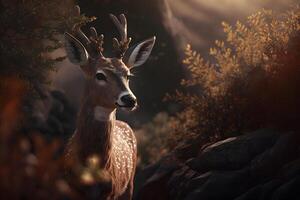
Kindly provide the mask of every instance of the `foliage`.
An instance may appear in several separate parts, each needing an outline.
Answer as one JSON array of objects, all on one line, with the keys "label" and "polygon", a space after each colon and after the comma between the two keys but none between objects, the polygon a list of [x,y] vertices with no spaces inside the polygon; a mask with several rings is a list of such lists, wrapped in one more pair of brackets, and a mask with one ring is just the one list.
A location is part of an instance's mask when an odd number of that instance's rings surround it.
[{"label": "foliage", "polygon": [[[65,159],[63,153],[63,142],[55,138],[47,141],[40,132],[25,128],[31,119],[27,117],[35,111],[28,109],[24,112],[28,99],[32,100],[32,94],[44,94],[42,87],[48,81],[47,77],[49,70],[54,70],[56,63],[62,61],[64,57],[52,58],[50,54],[62,46],[60,39],[62,33],[71,28],[76,23],[87,23],[95,19],[82,15],[76,18],[72,14],[73,4],[72,0],[48,0],[44,1],[36,0],[23,1],[19,0],[2,0],[1,7],[0,22],[2,27],[0,31],[1,36],[0,47],[1,52],[0,57],[1,61],[0,76],[0,174],[0,193],[1,199],[94,199],[99,195],[93,192],[98,184],[107,184],[106,173],[99,168],[98,158],[92,156],[85,165],[80,166]],[[65,172],[69,172],[67,177]]]},{"label": "foliage", "polygon": [[2,77],[7,76],[14,76],[26,81],[29,88],[36,92],[41,93],[40,86],[48,81],[47,76],[47,71],[55,69],[55,64],[61,61],[66,57],[65,56],[53,58],[49,54],[62,47],[62,43],[59,35],[72,27],[76,23],[85,23],[93,19],[83,16],[77,17],[73,17],[71,11],[74,5],[72,0],[48,0],[44,1],[36,0],[25,1],[19,0],[1,0],[1,11],[0,18],[1,28],[0,32],[1,36],[0,45],[0,51],[2,52],[0,56],[1,64],[0,72]]},{"label": "foliage", "polygon": [[139,167],[143,167],[149,164],[151,164],[157,161],[164,155],[169,151],[166,148],[167,137],[169,132],[171,132],[168,121],[170,120],[170,118],[167,113],[158,113],[151,122],[148,123],[143,125],[139,129],[135,130],[135,134],[137,138],[138,144],[138,165]]},{"label": "foliage", "polygon": [[92,155],[87,160],[86,165],[80,165],[69,160],[65,159],[63,152],[63,142],[57,138],[51,140],[47,140],[38,132],[29,132],[23,133],[19,125],[23,121],[25,116],[22,111],[22,100],[27,90],[23,80],[9,78],[5,81],[11,83],[6,87],[0,89],[0,96],[6,95],[6,99],[2,98],[0,106],[1,111],[0,116],[0,192],[1,199],[97,199],[101,194],[95,190],[101,184],[106,184],[110,183],[106,172],[100,168],[99,158]]},{"label": "foliage", "polygon": [[226,41],[217,40],[214,48],[209,49],[213,62],[206,61],[198,52],[192,50],[191,44],[186,46],[185,53],[186,57],[183,61],[190,73],[190,78],[182,80],[181,85],[187,88],[197,88],[196,92],[187,92],[177,91],[172,95],[167,95],[166,99],[175,100],[184,105],[185,109],[174,117],[170,122],[173,132],[169,142],[178,145],[180,141],[197,137],[206,142],[213,141],[245,131],[261,127],[294,129],[299,127],[297,122],[300,104],[300,92],[297,87],[300,83],[299,63],[300,39],[300,7],[296,6],[285,14],[278,14],[268,10],[262,10],[248,17],[246,23],[238,22],[233,26],[223,22],[223,28],[227,37]]}]

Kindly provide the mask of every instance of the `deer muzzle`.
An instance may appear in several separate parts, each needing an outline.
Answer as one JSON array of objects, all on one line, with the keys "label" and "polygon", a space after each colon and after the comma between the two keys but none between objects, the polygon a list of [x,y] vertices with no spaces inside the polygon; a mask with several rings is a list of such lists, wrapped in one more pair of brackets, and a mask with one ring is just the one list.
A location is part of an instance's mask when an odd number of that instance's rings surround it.
[{"label": "deer muzzle", "polygon": [[137,106],[137,100],[135,96],[130,92],[126,91],[127,92],[122,92],[119,96],[118,100],[117,100],[116,104],[118,107],[125,108],[132,110],[136,108]]}]

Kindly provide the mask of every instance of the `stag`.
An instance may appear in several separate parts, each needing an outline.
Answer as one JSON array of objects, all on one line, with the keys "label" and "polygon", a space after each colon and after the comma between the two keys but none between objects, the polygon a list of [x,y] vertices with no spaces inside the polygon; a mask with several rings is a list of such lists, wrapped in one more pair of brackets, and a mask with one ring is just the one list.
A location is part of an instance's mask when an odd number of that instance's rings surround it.
[{"label": "stag", "polygon": [[[103,56],[103,35],[98,35],[94,27],[89,28],[91,32],[89,38],[81,29],[81,23],[74,26],[71,33],[65,33],[65,47],[68,58],[74,65],[79,65],[85,76],[86,82],[83,96],[78,116],[75,133],[71,138],[67,148],[68,157],[83,164],[92,155],[97,155],[101,161],[100,167],[108,173],[111,187],[105,192],[99,188],[102,192],[101,199],[131,199],[133,191],[133,181],[135,173],[137,158],[136,140],[133,132],[129,125],[122,121],[116,120],[116,109],[119,108],[125,109],[130,111],[135,109],[137,105],[137,100],[129,86],[129,80],[132,68],[142,65],[148,58],[151,52],[155,42],[155,37],[145,40],[130,48],[129,45],[132,39],[127,37],[127,21],[125,15],[121,14],[119,18],[111,14],[110,17],[121,35],[120,40],[113,37],[114,57],[109,58]],[[76,15],[80,16],[80,9],[77,5],[75,9]]]}]

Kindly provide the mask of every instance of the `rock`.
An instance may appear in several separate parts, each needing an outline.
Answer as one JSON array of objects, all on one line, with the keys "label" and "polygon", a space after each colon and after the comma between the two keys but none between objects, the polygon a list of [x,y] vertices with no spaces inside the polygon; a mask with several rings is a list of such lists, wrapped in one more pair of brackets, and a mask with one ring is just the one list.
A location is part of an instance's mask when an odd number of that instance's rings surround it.
[{"label": "rock", "polygon": [[270,199],[272,194],[274,191],[275,190],[280,186],[281,182],[282,181],[278,179],[274,179],[268,182],[263,185],[262,192],[259,199]]},{"label": "rock", "polygon": [[[173,199],[182,199],[188,193],[194,190],[195,188],[193,187],[198,186],[199,186],[200,182],[200,179],[203,177],[198,178],[198,181],[194,179],[197,177],[199,177],[199,174],[193,170],[191,170],[188,166],[184,166],[177,170],[175,171],[170,178],[170,180],[168,182],[168,189],[170,192],[170,197]],[[203,179],[205,179],[204,176]]]},{"label": "rock", "polygon": [[277,179],[273,179],[273,180],[268,182],[263,185],[262,192],[260,196],[260,199],[270,199],[272,194],[278,187],[281,184],[281,180]]},{"label": "rock", "polygon": [[151,170],[145,170],[145,175],[147,175],[147,180],[143,180],[144,184],[138,193],[140,199],[177,199],[196,200],[200,199],[207,200],[234,200],[267,200],[300,199],[300,193],[299,189],[300,181],[300,158],[299,151],[300,135],[297,133],[289,132],[280,134],[274,131],[268,130],[260,130],[243,136],[230,138],[205,147],[197,157],[191,158],[187,161],[178,160],[175,151],[159,161],[156,167]]},{"label": "rock", "polygon": [[203,172],[209,170],[232,170],[239,169],[249,163],[253,157],[263,152],[274,144],[279,135],[273,131],[269,130],[261,130],[251,133],[238,137],[229,138],[225,140],[221,141],[209,146],[203,150],[199,156],[192,160],[187,163],[191,168],[199,172]]},{"label": "rock", "polygon": [[299,189],[300,183],[300,175],[297,176],[297,177],[280,186],[274,193],[272,197],[272,200],[285,200],[289,199],[293,200],[300,199],[300,193]]},{"label": "rock", "polygon": [[191,193],[184,199],[189,200],[196,200],[201,199],[208,200],[220,200],[218,199],[227,200],[231,200],[238,196],[242,193],[246,191],[250,186],[248,183],[249,171],[247,168],[242,170],[228,171],[213,171],[206,182]]},{"label": "rock", "polygon": [[147,182],[150,182],[155,181],[159,179],[163,176],[165,176],[165,175],[173,172],[180,167],[180,163],[176,160],[176,158],[171,155],[166,157],[165,157],[159,162],[159,166],[153,175],[149,178]]},{"label": "rock", "polygon": [[142,187],[139,191],[135,198],[135,199],[140,200],[154,200],[152,199],[161,200],[166,200],[170,199],[169,191],[167,190],[166,185],[169,178],[170,174],[164,174],[164,175],[154,181],[149,182]]},{"label": "rock", "polygon": [[47,128],[47,132],[49,132],[53,134],[53,135],[57,135],[65,133],[64,132],[63,124],[61,122],[56,116],[50,115],[49,116],[47,120],[46,126]]},{"label": "rock", "polygon": [[276,163],[281,166],[282,166],[282,163],[285,163],[293,159],[297,156],[297,149],[299,145],[300,139],[299,135],[293,132],[288,132],[290,133],[285,133],[281,134],[280,138],[276,141],[275,145],[272,147],[271,152],[274,158]]},{"label": "rock", "polygon": [[264,184],[259,184],[255,186],[234,200],[259,200],[270,199],[273,192],[281,183],[282,182],[276,179],[274,180],[273,180]]},{"label": "rock", "polygon": [[258,182],[270,177],[276,174],[280,168],[288,162],[292,160],[297,156],[297,152],[296,152],[299,142],[297,135],[294,133],[287,133],[281,135],[276,142],[273,147],[267,150],[263,153],[259,155],[251,161],[251,173],[254,174],[257,179]]},{"label": "rock", "polygon": [[211,144],[206,142],[208,142],[207,136],[201,135],[198,136],[194,138],[194,137],[179,144],[178,145],[174,150],[174,152],[179,160],[184,161],[188,160],[188,159],[196,157],[202,149],[210,145]]},{"label": "rock", "polygon": [[[135,199],[140,200],[150,200],[154,199],[161,200],[170,199],[170,197],[169,192],[167,187],[167,183],[170,178],[170,177],[175,170],[179,168],[180,164],[176,158],[172,155],[168,155],[162,159],[157,163],[158,165],[156,169],[154,170],[153,174],[149,176],[149,177],[137,192],[136,196],[135,194]],[[143,174],[143,171],[139,172]]]},{"label": "rock", "polygon": [[42,133],[45,137],[50,139],[54,137],[60,137],[66,140],[74,132],[76,119],[76,110],[72,106],[68,100],[63,92],[58,91],[54,90],[55,91],[47,91],[48,95],[42,99],[38,99],[33,101],[29,107],[29,105],[24,108],[28,116],[28,119],[24,128],[26,131],[23,132],[38,132]]},{"label": "rock", "polygon": [[300,174],[300,159],[296,159],[298,160],[295,160],[291,162],[286,164],[283,168],[280,173],[281,173],[283,177],[287,180],[289,180]]},{"label": "rock", "polygon": [[210,171],[208,172],[207,172],[196,177],[192,179],[191,180],[189,183],[190,187],[188,188],[194,189],[192,188],[196,186],[200,186],[202,185],[209,179],[212,174],[212,172]]},{"label": "rock", "polygon": [[75,127],[76,116],[76,112],[67,99],[64,93],[63,93],[59,91],[51,91],[52,101],[50,109],[48,114],[48,118],[46,122],[47,124],[48,129],[47,133],[52,135],[59,136],[64,138],[68,138],[69,136],[67,135],[73,134]]},{"label": "rock", "polygon": [[173,173],[168,182],[168,187],[170,191],[170,193],[174,193],[175,196],[178,188],[182,189],[182,185],[181,184],[183,183],[190,178],[191,178],[191,176],[186,174],[192,174],[188,172],[190,171],[190,169],[188,166],[183,166],[178,170]]},{"label": "rock", "polygon": [[134,194],[137,195],[138,191],[142,188],[143,184],[152,176],[153,176],[156,171],[158,168],[159,167],[159,163],[157,161],[157,163],[150,165],[141,170],[139,169],[137,169],[137,170],[134,183]]},{"label": "rock", "polygon": [[258,200],[261,195],[263,190],[263,186],[262,185],[258,185],[252,188],[248,191],[242,195],[237,198],[234,199],[236,200],[254,200],[254,199]]}]

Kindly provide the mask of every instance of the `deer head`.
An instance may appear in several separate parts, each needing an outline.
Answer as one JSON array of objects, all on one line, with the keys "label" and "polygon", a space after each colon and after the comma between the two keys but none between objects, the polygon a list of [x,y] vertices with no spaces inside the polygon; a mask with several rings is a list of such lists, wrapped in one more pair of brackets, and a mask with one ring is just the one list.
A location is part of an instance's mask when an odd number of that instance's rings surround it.
[{"label": "deer head", "polygon": [[[92,104],[110,109],[114,109],[118,107],[126,108],[132,111],[137,105],[137,100],[129,87],[129,77],[133,75],[130,72],[132,68],[142,65],[148,58],[151,52],[155,42],[155,37],[145,40],[130,48],[128,47],[132,39],[127,37],[127,21],[125,15],[121,14],[118,19],[117,17],[111,14],[110,17],[120,33],[120,40],[113,38],[113,44],[115,56],[111,58],[103,57],[103,35],[98,35],[95,28],[91,27],[90,31],[91,31],[90,37],[86,36],[81,29],[82,24],[78,24],[74,26],[71,33],[65,33],[65,43],[67,55],[70,61],[75,65],[79,65],[84,73],[87,80],[86,93]],[[76,15],[80,15],[80,7],[76,5],[75,10]]]}]

